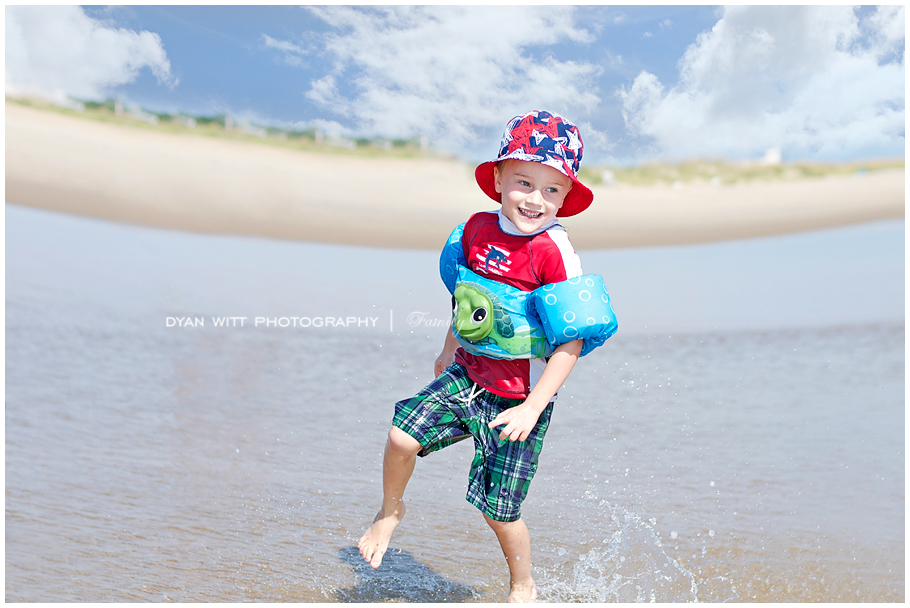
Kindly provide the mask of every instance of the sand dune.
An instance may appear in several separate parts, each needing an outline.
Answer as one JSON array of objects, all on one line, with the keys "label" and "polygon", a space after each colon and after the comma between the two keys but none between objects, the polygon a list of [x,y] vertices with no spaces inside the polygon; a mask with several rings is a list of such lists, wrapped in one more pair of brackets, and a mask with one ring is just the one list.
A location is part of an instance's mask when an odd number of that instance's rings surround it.
[{"label": "sand dune", "polygon": [[[103,123],[6,104],[6,202],[129,223],[207,233],[262,236],[285,239],[410,248],[438,248],[454,226],[474,212],[497,207],[474,184],[473,167],[456,161],[429,159],[364,158],[341,154],[316,154],[221,139],[163,133]],[[688,185],[681,188],[593,187],[596,201],[586,213],[563,221],[577,249],[698,243],[788,233],[869,220],[904,217],[904,170],[886,170],[859,175],[733,186]]]}]

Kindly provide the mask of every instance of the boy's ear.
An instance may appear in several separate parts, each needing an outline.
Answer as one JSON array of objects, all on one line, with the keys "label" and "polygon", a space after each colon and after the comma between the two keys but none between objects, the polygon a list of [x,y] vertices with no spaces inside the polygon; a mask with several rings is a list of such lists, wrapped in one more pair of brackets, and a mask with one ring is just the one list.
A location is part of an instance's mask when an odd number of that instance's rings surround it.
[{"label": "boy's ear", "polygon": [[498,164],[493,167],[494,184],[494,188],[497,193],[502,194],[502,189],[501,176]]}]

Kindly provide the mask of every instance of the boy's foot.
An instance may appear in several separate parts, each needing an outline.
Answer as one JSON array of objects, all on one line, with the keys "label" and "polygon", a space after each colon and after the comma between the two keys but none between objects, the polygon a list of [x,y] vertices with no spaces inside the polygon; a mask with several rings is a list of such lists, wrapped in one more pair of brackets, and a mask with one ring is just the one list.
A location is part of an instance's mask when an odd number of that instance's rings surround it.
[{"label": "boy's foot", "polygon": [[537,591],[536,586],[532,581],[529,586],[527,585],[511,584],[510,593],[507,600],[508,603],[535,602],[537,598]]},{"label": "boy's foot", "polygon": [[360,539],[358,545],[360,551],[365,560],[375,569],[379,567],[386,551],[393,532],[404,516],[406,509],[403,500],[394,512],[386,516],[382,509],[377,514],[371,526]]}]

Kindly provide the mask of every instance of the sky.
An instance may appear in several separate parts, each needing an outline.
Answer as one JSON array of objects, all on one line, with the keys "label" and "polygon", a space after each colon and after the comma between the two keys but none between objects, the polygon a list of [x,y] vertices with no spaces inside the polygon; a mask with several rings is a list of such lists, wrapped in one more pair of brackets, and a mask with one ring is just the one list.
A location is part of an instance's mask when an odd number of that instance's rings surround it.
[{"label": "sky", "polygon": [[492,157],[510,117],[534,109],[546,109],[580,125],[586,162],[622,164],[693,157],[760,158],[771,148],[779,148],[784,160],[842,160],[905,155],[905,7],[795,6],[476,6],[5,6],[5,92],[95,100],[114,97],[151,111],[197,115],[231,114],[236,120],[295,129],[319,127],[328,133],[351,137],[426,138],[433,147],[475,162]]}]

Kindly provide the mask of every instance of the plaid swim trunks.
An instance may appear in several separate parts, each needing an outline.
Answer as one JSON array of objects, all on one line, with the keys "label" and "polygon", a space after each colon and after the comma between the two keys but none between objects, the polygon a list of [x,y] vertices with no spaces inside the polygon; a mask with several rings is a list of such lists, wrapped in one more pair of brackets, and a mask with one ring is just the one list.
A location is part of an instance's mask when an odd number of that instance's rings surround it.
[{"label": "plaid swim trunks", "polygon": [[520,505],[527,494],[530,483],[537,469],[539,456],[552,411],[552,403],[542,412],[535,427],[524,442],[500,440],[498,435],[503,428],[491,429],[486,425],[503,410],[520,404],[525,400],[501,397],[475,384],[468,376],[464,367],[453,363],[437,378],[414,397],[396,403],[393,424],[415,438],[424,447],[418,455],[423,456],[453,444],[470,436],[474,437],[475,455],[471,465],[466,499],[493,520],[507,522],[520,519]]}]

